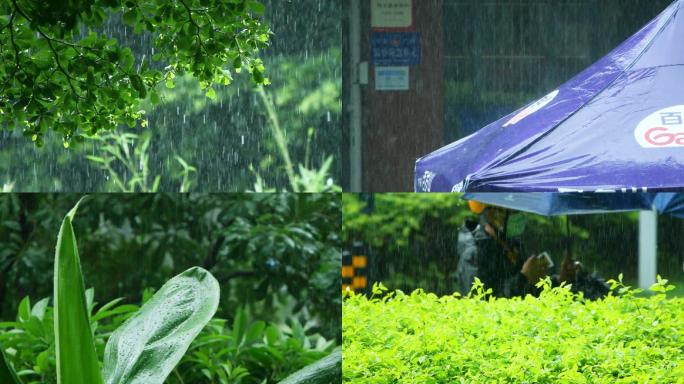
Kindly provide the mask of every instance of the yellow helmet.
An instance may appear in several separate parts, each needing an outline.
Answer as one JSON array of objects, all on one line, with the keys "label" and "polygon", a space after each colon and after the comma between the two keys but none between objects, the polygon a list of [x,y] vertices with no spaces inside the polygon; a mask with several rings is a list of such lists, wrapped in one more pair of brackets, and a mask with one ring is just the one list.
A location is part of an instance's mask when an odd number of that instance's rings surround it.
[{"label": "yellow helmet", "polygon": [[478,214],[482,213],[482,212],[487,206],[486,204],[473,200],[468,200],[468,204],[469,208],[473,213]]}]

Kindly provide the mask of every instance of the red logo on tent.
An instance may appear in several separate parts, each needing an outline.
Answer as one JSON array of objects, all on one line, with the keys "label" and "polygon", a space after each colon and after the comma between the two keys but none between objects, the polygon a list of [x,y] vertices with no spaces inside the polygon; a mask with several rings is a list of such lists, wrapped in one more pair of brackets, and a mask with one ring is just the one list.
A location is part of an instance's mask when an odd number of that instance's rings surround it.
[{"label": "red logo on tent", "polygon": [[672,132],[669,128],[663,127],[656,127],[648,129],[645,133],[644,139],[649,143],[655,146],[661,147],[673,145],[673,144],[680,145],[684,145],[684,132]]},{"label": "red logo on tent", "polygon": [[684,105],[678,105],[676,106],[668,107],[652,113],[642,120],[637,126],[634,133],[637,141],[643,148],[649,148],[684,147]]}]

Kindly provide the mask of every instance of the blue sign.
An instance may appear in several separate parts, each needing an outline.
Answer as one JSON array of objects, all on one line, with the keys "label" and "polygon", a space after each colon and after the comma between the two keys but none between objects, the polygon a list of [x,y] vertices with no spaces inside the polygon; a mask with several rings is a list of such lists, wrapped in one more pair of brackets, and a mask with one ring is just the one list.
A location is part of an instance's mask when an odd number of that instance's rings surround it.
[{"label": "blue sign", "polygon": [[411,66],[420,64],[421,58],[421,53],[420,34],[417,32],[374,32],[371,37],[371,62],[377,66]]}]

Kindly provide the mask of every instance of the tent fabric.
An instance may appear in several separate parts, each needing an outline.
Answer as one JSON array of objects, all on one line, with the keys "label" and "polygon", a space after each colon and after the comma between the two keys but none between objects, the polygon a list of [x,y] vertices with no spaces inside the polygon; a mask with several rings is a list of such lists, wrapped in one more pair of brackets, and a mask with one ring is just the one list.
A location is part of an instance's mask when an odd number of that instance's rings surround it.
[{"label": "tent fabric", "polygon": [[609,213],[645,210],[655,210],[660,214],[666,214],[684,219],[684,193],[633,193],[627,194],[615,193],[483,193],[467,193],[462,197],[467,200],[474,200],[487,204],[547,216]]},{"label": "tent fabric", "polygon": [[684,40],[684,0],[677,0],[652,21],[606,56],[557,89],[540,99],[460,140],[419,159],[415,167],[414,189],[419,192],[597,192],[675,191],[684,189],[684,51],[681,47]]}]

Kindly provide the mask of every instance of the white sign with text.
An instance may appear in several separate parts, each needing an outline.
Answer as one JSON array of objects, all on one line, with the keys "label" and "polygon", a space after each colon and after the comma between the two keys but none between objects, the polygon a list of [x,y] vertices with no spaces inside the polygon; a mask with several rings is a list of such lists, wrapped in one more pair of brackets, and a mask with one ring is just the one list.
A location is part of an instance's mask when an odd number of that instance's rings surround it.
[{"label": "white sign with text", "polygon": [[412,26],[413,22],[413,0],[371,0],[371,28],[407,28]]}]

